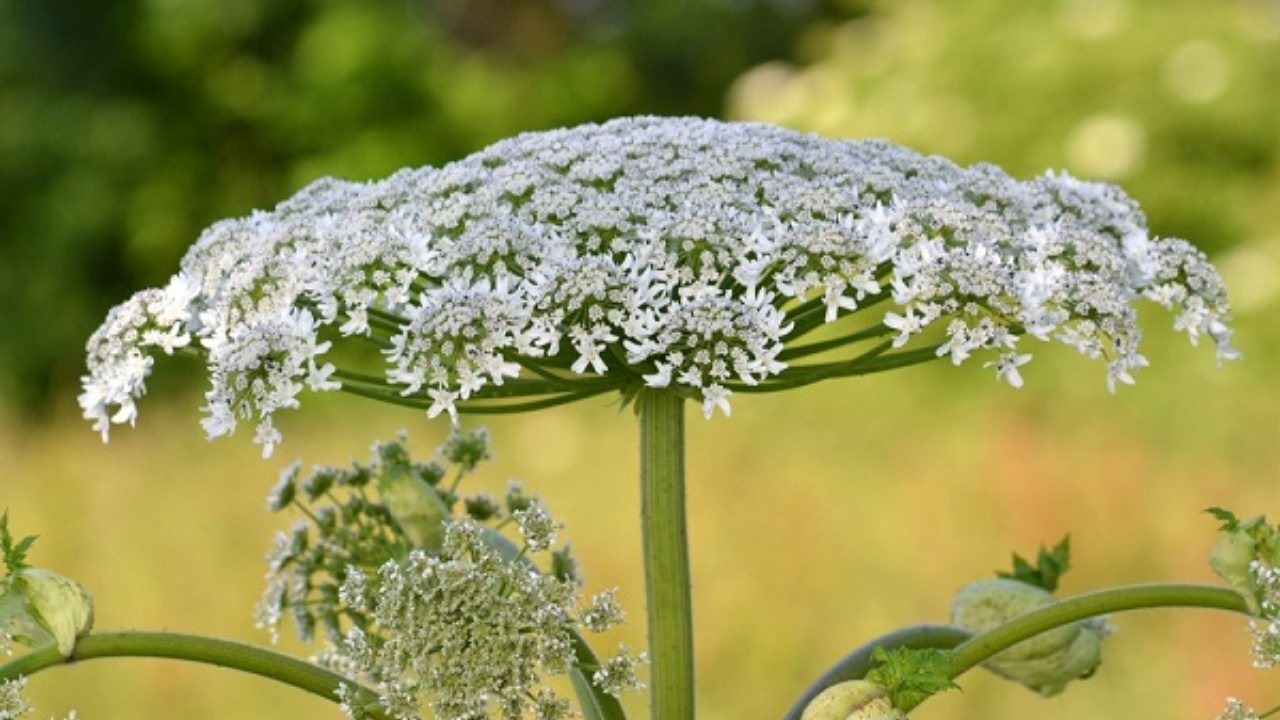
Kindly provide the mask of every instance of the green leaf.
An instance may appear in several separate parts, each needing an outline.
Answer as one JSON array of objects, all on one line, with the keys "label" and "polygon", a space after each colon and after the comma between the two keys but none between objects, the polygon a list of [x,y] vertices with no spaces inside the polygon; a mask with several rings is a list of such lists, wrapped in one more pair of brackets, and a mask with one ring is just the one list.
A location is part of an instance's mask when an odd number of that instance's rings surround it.
[{"label": "green leaf", "polygon": [[1224,524],[1220,525],[1220,530],[1228,532],[1232,532],[1240,528],[1240,520],[1233,512],[1219,507],[1210,507],[1205,511]]},{"label": "green leaf", "polygon": [[3,555],[4,564],[10,573],[15,573],[27,567],[25,560],[27,553],[38,536],[27,536],[15,542],[8,528],[8,512],[6,511],[0,518],[0,551]]},{"label": "green leaf", "polygon": [[879,664],[867,673],[866,679],[876,683],[885,688],[893,705],[898,708],[913,707],[932,695],[948,690],[960,688],[952,679],[953,662],[951,652],[934,648],[911,648],[901,647],[887,650],[883,647],[876,647],[872,658]]},{"label": "green leaf", "polygon": [[1047,549],[1042,545],[1039,549],[1035,565],[1015,553],[1012,557],[1013,567],[1012,572],[997,572],[997,577],[1013,580],[1041,588],[1049,592],[1054,592],[1057,588],[1060,577],[1070,568],[1070,536],[1067,535],[1051,549]]}]

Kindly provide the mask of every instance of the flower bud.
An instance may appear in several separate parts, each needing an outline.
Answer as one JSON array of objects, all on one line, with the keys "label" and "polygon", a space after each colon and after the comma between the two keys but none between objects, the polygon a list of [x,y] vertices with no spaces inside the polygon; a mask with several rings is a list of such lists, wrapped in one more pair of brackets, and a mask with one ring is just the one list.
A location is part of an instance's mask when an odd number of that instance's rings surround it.
[{"label": "flower bud", "polygon": [[[985,662],[983,666],[1001,676],[1021,684],[1045,696],[1055,695],[1063,690],[1070,681],[1091,675],[1101,662],[1101,642],[1105,629],[1105,624],[1095,621],[1084,621],[1056,628],[1014,645]],[[974,633],[982,633],[1002,625],[1021,615],[1057,603],[1056,599],[1045,589],[1013,580],[999,579],[978,581],[963,588],[957,593],[952,606],[952,623]]]},{"label": "flower bud", "polygon": [[1255,584],[1250,566],[1255,557],[1255,552],[1257,544],[1252,534],[1246,529],[1242,527],[1237,529],[1220,533],[1211,553],[1210,560],[1211,567],[1216,574],[1243,597],[1251,613],[1258,615],[1260,610]]},{"label": "flower bud", "polygon": [[[379,446],[382,464],[378,477],[379,498],[385,505],[396,523],[414,546],[436,554],[443,544],[445,520],[450,516],[449,510],[434,488],[424,480],[409,461],[401,446],[393,444]],[[394,452],[389,446],[399,447],[399,452]]]},{"label": "flower bud", "polygon": [[824,690],[806,706],[801,716],[801,720],[906,720],[906,714],[893,707],[885,688],[873,682],[862,680],[852,680],[838,683]]},{"label": "flower bud", "polygon": [[17,641],[33,647],[55,642],[63,657],[69,657],[78,638],[88,632],[93,623],[93,601],[89,593],[75,581],[48,570],[40,568],[24,567],[9,576],[0,595],[0,628]]}]

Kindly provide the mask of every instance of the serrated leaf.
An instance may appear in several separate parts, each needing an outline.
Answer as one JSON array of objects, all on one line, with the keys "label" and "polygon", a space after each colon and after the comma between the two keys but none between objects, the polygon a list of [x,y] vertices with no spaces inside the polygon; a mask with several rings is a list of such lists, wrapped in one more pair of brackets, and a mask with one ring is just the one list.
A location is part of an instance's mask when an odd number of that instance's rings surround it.
[{"label": "serrated leaf", "polygon": [[884,687],[894,707],[913,707],[924,699],[940,692],[959,688],[952,679],[953,662],[951,652],[932,648],[911,648],[901,647],[888,650],[878,646],[873,652],[873,658],[877,665],[867,673],[866,679]]},{"label": "serrated leaf", "polygon": [[1240,520],[1234,513],[1228,510],[1216,506],[1205,509],[1204,511],[1223,523],[1219,529],[1228,532],[1232,532],[1240,528]]},{"label": "serrated leaf", "polygon": [[1013,580],[1044,589],[1050,593],[1056,590],[1060,579],[1070,568],[1070,537],[1068,534],[1051,549],[1041,546],[1034,565],[1015,553],[1012,557],[1012,572],[997,572],[997,577]]},{"label": "serrated leaf", "polygon": [[0,518],[0,552],[3,556],[4,564],[10,573],[15,573],[27,567],[25,560],[27,554],[38,536],[27,536],[15,542],[13,537],[8,527],[8,512],[6,511]]}]

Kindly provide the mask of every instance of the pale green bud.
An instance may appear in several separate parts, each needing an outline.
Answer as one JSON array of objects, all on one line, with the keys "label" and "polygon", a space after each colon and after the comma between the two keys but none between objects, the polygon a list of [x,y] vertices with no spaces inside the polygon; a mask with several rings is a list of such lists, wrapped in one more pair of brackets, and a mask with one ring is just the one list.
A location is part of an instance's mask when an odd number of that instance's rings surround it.
[{"label": "pale green bud", "polygon": [[873,682],[862,680],[851,680],[836,684],[824,690],[807,705],[801,716],[801,720],[906,720],[906,714],[893,706],[885,688]]},{"label": "pale green bud", "polygon": [[[1046,590],[1023,582],[1006,579],[989,579],[971,583],[960,590],[954,598],[952,606],[952,623],[976,634],[988,631],[1000,626],[1019,616],[1056,603],[1056,599]],[[999,658],[1013,660],[1043,656],[1070,645],[1076,633],[1075,627],[1066,626],[1052,630],[1020,643],[1000,653]]]},{"label": "pale green bud", "polygon": [[1257,543],[1252,533],[1243,527],[1232,531],[1224,531],[1220,533],[1211,553],[1210,560],[1211,567],[1216,574],[1244,598],[1251,612],[1256,615],[1261,612],[1254,580],[1249,565],[1255,558]]},{"label": "pale green bud", "polygon": [[64,657],[69,657],[78,638],[88,632],[93,623],[93,600],[89,593],[75,581],[46,569],[25,567],[9,576],[0,595],[0,627],[17,641],[33,647],[53,643]]},{"label": "pale green bud", "polygon": [[[1048,697],[1061,692],[1070,681],[1091,675],[1101,663],[1101,641],[1105,628],[1102,622],[1086,621],[1059,627],[1017,644],[988,660],[983,667]],[[1013,580],[998,579],[978,581],[963,588],[957,593],[952,606],[952,623],[975,634],[985,632],[1005,624],[1021,615],[1057,603],[1052,594],[1041,588]]]},{"label": "pale green bud", "polygon": [[443,543],[446,519],[450,516],[450,511],[434,488],[424,480],[405,456],[401,462],[399,455],[386,450],[386,446],[381,446],[382,466],[378,478],[379,498],[385,505],[396,523],[414,546],[435,553],[439,551]]},{"label": "pale green bud", "polygon": [[1044,656],[1015,660],[1005,660],[998,657],[986,662],[985,667],[1007,679],[1017,682],[1046,697],[1061,693],[1071,681],[1090,677],[1101,664],[1101,645],[1103,628],[1095,623],[1082,623],[1075,626],[1077,630],[1071,643],[1066,646]]}]

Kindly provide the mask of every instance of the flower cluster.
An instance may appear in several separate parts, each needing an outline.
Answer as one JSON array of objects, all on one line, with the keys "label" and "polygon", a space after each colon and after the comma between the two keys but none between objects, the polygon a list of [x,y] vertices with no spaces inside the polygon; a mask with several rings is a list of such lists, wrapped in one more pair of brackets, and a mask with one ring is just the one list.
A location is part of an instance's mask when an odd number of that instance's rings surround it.
[{"label": "flower cluster", "polygon": [[1222,713],[1215,718],[1215,720],[1259,720],[1259,716],[1251,708],[1247,708],[1241,700],[1237,698],[1228,698],[1226,707]]},{"label": "flower cluster", "polygon": [[15,720],[32,712],[32,707],[21,694],[27,682],[25,677],[20,677],[16,679],[0,681],[0,720]]},{"label": "flower cluster", "polygon": [[[1108,364],[1108,384],[1127,383],[1142,365],[1134,301],[1144,297],[1176,313],[1174,324],[1194,341],[1208,335],[1223,359],[1233,357],[1223,283],[1203,255],[1183,240],[1153,238],[1137,205],[1118,188],[1051,173],[1020,183],[990,164],[964,168],[881,141],[835,141],[762,125],[683,118],[631,118],[512,138],[444,167],[405,170],[377,183],[318,180],[273,210],[218,223],[201,235],[166,288],[142,291],[114,310],[90,341],[81,407],[105,437],[112,423],[132,422],[155,354],[195,351],[209,368],[205,427],[211,436],[225,435],[248,419],[267,452],[279,441],[275,411],[295,406],[301,391],[339,389],[422,408],[433,414],[546,406],[613,390],[670,388],[727,414],[733,392],[780,390],[833,377],[867,374],[946,356],[957,365],[978,354],[1014,387],[1030,358],[1023,339],[1061,342]],[[856,343],[868,343],[851,358],[811,360]],[[336,368],[338,343],[377,350],[342,354],[354,367]]]},{"label": "flower cluster", "polygon": [[[286,468],[269,494],[268,505],[274,512],[295,507],[308,519],[277,535],[268,557],[268,585],[257,611],[258,622],[276,637],[280,621],[290,613],[300,638],[310,642],[320,630],[328,644],[319,661],[350,677],[366,679],[375,685],[382,708],[397,718],[418,718],[426,706],[439,718],[477,720],[491,715],[517,720],[529,713],[542,720],[570,717],[570,703],[542,683],[543,676],[581,671],[600,691],[615,694],[640,686],[635,672],[643,659],[622,649],[613,657],[597,664],[577,632],[603,633],[624,620],[624,613],[611,589],[583,601],[579,592],[582,582],[568,548],[553,549],[560,526],[537,497],[527,495],[518,483],[509,484],[505,498],[459,494],[459,485],[489,454],[488,432],[456,430],[427,463],[412,461],[403,440],[374,444],[372,460],[346,468],[318,467],[304,478],[297,463]],[[351,687],[340,697],[351,718],[363,717],[366,699]],[[519,548],[498,531],[509,525],[518,530]],[[546,573],[533,562],[545,558]]]},{"label": "flower cluster", "polygon": [[[568,674],[577,661],[575,628],[603,631],[623,618],[608,594],[579,611],[576,583],[540,573],[520,560],[504,558],[473,519],[449,522],[439,556],[415,549],[405,559],[387,561],[373,578],[351,571],[340,592],[347,603],[373,620],[377,635],[354,628],[336,650],[342,667],[352,668],[374,683],[386,712],[404,720],[420,718],[423,704],[443,720],[467,720],[488,717],[521,720],[530,712],[542,720],[569,718],[570,705],[544,684],[543,676]],[[623,650],[594,670],[593,681],[606,692],[615,693],[641,686],[634,671],[641,660]],[[530,552],[531,537],[525,537],[525,552]]]},{"label": "flower cluster", "polygon": [[[35,710],[22,695],[27,681],[26,677],[19,677],[15,679],[0,681],[0,720],[14,720],[31,715]],[[73,709],[66,715],[65,720],[77,720],[78,716],[77,711]]]},{"label": "flower cluster", "polygon": [[1280,666],[1280,568],[1266,563],[1260,560],[1254,560],[1250,565],[1251,575],[1258,590],[1260,618],[1250,620],[1250,630],[1253,637],[1252,647],[1255,667],[1262,669],[1269,669]]},{"label": "flower cluster", "polygon": [[[332,644],[341,641],[350,626],[368,630],[370,619],[341,600],[340,591],[350,568],[375,569],[390,559],[405,557],[412,549],[424,547],[423,538],[442,536],[444,521],[460,503],[467,518],[495,525],[532,511],[542,517],[546,512],[536,500],[527,496],[519,483],[510,483],[506,497],[500,500],[484,493],[461,497],[457,487],[489,454],[489,434],[483,427],[473,430],[456,429],[428,462],[413,461],[402,437],[395,441],[374,443],[371,459],[344,467],[318,466],[304,476],[299,463],[287,465],[266,498],[269,511],[298,510],[306,520],[296,521],[288,531],[277,531],[267,555],[267,586],[254,614],[258,627],[269,631],[274,641],[278,639],[280,621],[290,615],[298,638],[310,643],[318,632]],[[553,576],[578,583],[574,560],[567,547],[552,552]],[[433,518],[411,511],[404,488],[420,491],[416,503],[441,509]],[[422,528],[421,523],[434,523],[435,528]]]},{"label": "flower cluster", "polygon": [[1254,665],[1262,670],[1280,665],[1280,525],[1271,525],[1263,515],[1242,519],[1230,511],[1215,507],[1207,511],[1222,522],[1218,538],[1210,558],[1210,564],[1216,574],[1241,595],[1252,615],[1249,626],[1253,641]]}]

